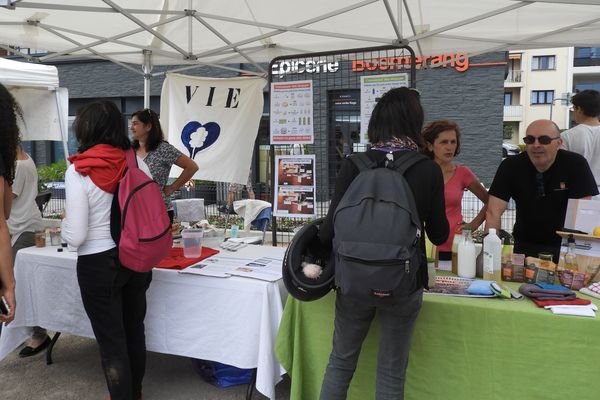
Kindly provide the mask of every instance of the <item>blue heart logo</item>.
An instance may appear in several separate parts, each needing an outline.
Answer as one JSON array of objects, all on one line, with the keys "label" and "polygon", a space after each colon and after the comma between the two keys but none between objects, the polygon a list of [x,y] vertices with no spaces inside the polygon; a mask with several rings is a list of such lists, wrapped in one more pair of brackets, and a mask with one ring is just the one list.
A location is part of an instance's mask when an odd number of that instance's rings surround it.
[{"label": "blue heart logo", "polygon": [[187,149],[190,155],[193,160],[195,155],[209,147],[216,142],[220,134],[221,129],[218,123],[214,122],[209,122],[204,125],[197,121],[189,121],[184,127],[181,134],[181,138],[182,142]]}]

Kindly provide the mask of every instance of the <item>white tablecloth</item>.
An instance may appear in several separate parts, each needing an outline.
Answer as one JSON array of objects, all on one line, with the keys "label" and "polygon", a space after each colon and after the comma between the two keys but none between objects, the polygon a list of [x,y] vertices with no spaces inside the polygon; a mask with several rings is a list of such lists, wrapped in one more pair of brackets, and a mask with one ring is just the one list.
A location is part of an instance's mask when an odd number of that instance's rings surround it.
[{"label": "white tablecloth", "polygon": [[[242,368],[257,368],[256,389],[271,399],[275,398],[275,387],[285,372],[274,356],[274,345],[282,313],[285,291],[281,280],[275,283],[240,277],[219,278],[182,274],[172,270],[154,269],[152,282],[147,295],[148,303],[147,315],[145,320],[147,350],[216,361]],[[4,327],[0,339],[0,361],[28,338],[27,326],[37,326],[74,335],[94,338],[91,326],[83,307],[76,275],[76,254],[71,252],[58,252],[56,247],[35,248],[31,247],[18,252],[15,262],[17,308],[15,319],[8,327]],[[227,256],[251,257],[268,256],[283,258],[284,249],[265,246],[248,246],[235,253],[226,252]]]}]

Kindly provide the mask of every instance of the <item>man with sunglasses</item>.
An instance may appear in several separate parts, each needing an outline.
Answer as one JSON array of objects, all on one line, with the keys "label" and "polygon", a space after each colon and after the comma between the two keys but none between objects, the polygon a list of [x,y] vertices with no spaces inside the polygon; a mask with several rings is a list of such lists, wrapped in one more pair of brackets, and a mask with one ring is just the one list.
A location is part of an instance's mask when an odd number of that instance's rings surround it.
[{"label": "man with sunglasses", "polygon": [[584,157],[576,153],[560,149],[562,142],[559,128],[551,120],[536,120],[527,127],[525,139],[526,151],[518,155],[504,159],[498,169],[489,191],[488,209],[486,215],[486,231],[490,228],[501,229],[501,215],[505,210],[511,197],[516,203],[516,220],[513,231],[515,243],[514,252],[537,257],[539,252],[549,252],[553,254],[554,261],[558,263],[561,239],[555,232],[563,227],[568,198],[589,198],[598,194],[598,189],[589,166]]},{"label": "man with sunglasses", "polygon": [[575,121],[578,125],[569,130],[565,131],[561,133],[562,142],[562,149],[569,150],[578,153],[585,157],[589,164],[598,186],[600,186],[600,123],[599,119],[600,113],[600,92],[593,90],[584,90],[572,96],[573,112]]}]

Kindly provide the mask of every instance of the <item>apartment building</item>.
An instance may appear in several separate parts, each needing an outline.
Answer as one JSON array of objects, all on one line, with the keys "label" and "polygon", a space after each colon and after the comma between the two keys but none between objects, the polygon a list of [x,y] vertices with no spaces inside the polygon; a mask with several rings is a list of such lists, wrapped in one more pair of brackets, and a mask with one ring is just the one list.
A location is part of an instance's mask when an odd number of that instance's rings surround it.
[{"label": "apartment building", "polygon": [[593,89],[600,90],[600,47],[570,48],[557,48],[510,51],[508,57],[508,72],[504,87],[504,141],[510,143],[517,144],[521,143],[527,126],[533,121],[539,119],[552,119],[562,129],[569,129],[574,123],[570,110],[570,96],[578,91],[586,89]]}]

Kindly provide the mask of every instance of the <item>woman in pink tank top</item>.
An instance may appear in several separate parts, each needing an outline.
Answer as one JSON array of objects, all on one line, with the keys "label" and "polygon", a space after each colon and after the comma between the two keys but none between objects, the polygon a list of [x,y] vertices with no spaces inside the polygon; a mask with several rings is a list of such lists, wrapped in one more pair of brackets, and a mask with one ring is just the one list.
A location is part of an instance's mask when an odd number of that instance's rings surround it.
[{"label": "woman in pink tank top", "polygon": [[[445,197],[446,215],[449,223],[450,233],[447,241],[438,247],[440,259],[450,259],[453,239],[456,232],[462,225],[467,224],[473,232],[482,224],[485,219],[488,197],[487,191],[474,174],[468,167],[455,163],[454,158],[460,153],[460,131],[457,124],[448,120],[436,120],[426,126],[423,132],[425,144],[424,153],[436,162],[440,167],[443,173],[445,188],[444,193]],[[462,209],[462,199],[465,188],[469,190],[483,202],[484,206],[470,223],[466,223],[463,218]]]}]

